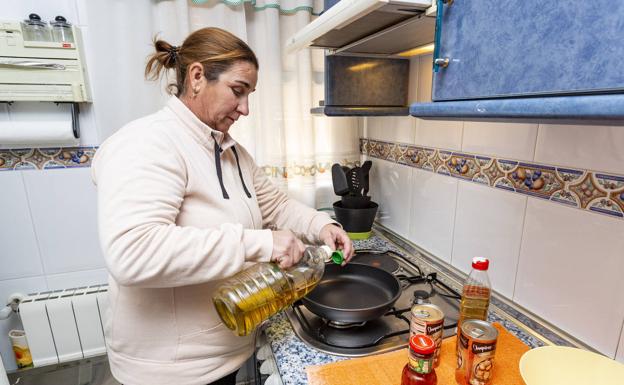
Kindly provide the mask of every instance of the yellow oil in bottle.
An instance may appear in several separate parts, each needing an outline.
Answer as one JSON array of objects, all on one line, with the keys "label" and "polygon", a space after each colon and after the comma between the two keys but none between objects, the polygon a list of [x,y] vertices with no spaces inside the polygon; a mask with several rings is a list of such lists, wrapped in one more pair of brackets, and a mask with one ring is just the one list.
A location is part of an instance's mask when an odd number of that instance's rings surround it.
[{"label": "yellow oil in bottle", "polygon": [[304,296],[310,292],[320,280],[324,269],[323,259],[318,255],[308,255],[305,263],[284,271],[272,263],[259,263],[248,269],[237,274],[218,288],[213,298],[216,310],[226,326],[240,336],[249,335],[262,322]]},{"label": "yellow oil in bottle", "polygon": [[458,330],[460,330],[461,324],[465,319],[473,319],[486,320],[490,299],[490,289],[486,287],[469,285],[464,287],[460,304],[460,308],[458,324]]}]

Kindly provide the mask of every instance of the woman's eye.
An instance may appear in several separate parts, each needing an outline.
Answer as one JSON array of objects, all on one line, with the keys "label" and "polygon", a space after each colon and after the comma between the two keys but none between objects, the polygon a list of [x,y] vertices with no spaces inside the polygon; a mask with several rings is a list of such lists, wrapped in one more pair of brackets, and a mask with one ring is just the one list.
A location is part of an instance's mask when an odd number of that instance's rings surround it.
[{"label": "woman's eye", "polygon": [[242,91],[238,89],[234,88],[232,88],[232,92],[233,92],[236,97],[237,95],[237,97],[242,95]]}]

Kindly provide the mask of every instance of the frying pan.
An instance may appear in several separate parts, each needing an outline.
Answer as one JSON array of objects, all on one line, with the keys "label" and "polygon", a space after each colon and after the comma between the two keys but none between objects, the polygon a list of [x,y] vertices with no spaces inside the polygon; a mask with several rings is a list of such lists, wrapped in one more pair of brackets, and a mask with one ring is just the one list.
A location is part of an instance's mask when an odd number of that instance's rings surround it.
[{"label": "frying pan", "polygon": [[302,301],[306,308],[320,317],[331,321],[349,323],[369,321],[380,317],[390,310],[401,294],[402,289],[400,283],[396,277],[387,271],[371,266],[357,263],[350,263],[343,267],[333,264],[327,264],[321,281]]}]

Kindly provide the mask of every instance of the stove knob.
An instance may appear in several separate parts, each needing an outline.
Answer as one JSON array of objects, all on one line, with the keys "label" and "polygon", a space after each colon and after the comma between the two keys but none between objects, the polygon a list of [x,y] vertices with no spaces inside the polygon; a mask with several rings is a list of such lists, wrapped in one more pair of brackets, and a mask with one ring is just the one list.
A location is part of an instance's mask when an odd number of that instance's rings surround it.
[{"label": "stove knob", "polygon": [[264,383],[264,385],[283,385],[283,383],[278,373],[274,373],[268,377]]}]

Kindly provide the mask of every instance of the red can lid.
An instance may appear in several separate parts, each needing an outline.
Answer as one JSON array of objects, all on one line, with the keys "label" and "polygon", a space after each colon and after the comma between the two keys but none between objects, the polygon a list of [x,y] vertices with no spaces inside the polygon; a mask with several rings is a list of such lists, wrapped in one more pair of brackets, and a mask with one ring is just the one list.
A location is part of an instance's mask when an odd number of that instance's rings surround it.
[{"label": "red can lid", "polygon": [[488,270],[489,265],[489,261],[487,258],[481,257],[474,257],[472,261],[472,268],[483,271]]},{"label": "red can lid", "polygon": [[435,350],[435,343],[429,336],[422,334],[418,334],[411,337],[409,343],[410,349],[417,353],[423,354],[425,355],[433,353]]}]

